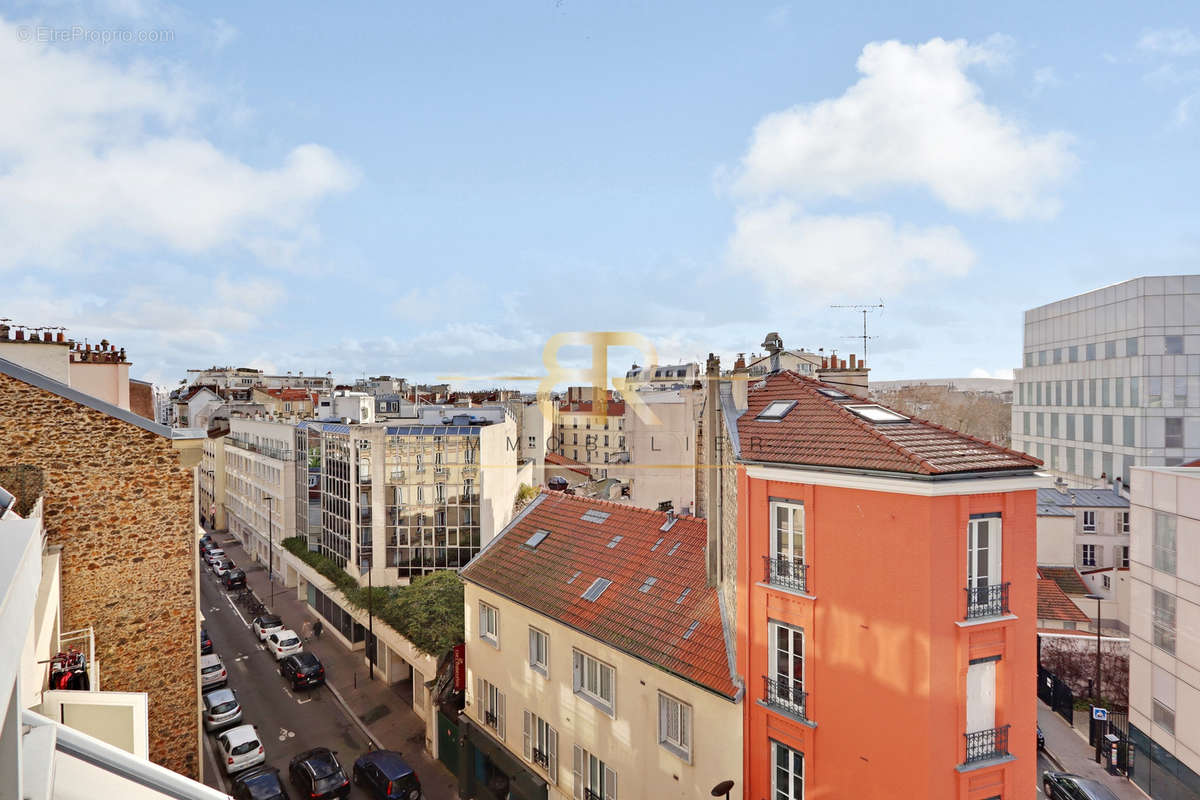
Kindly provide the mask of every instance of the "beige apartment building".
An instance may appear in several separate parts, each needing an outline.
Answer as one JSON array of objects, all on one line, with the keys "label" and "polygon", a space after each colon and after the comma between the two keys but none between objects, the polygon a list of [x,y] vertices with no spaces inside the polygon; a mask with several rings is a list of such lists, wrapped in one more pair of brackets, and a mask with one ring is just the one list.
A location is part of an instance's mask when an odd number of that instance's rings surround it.
[{"label": "beige apartment building", "polygon": [[217,530],[228,530],[226,488],[225,436],[217,436],[205,439],[203,446],[203,454],[199,468],[197,486],[200,516],[207,524]]},{"label": "beige apartment building", "polygon": [[557,493],[543,493],[461,572],[465,583],[467,703],[459,722],[459,790],[481,791],[480,770],[494,793],[499,786],[513,799],[554,798],[654,798],[658,800],[708,797],[717,783],[733,781],[732,797],[742,798],[742,690],[732,673],[731,630],[716,591],[705,582],[706,521]]},{"label": "beige apartment building", "polygon": [[1132,506],[1129,713],[1130,739],[1136,751],[1132,779],[1153,798],[1179,798],[1200,796],[1200,467],[1133,467],[1131,502]]},{"label": "beige apartment building", "polygon": [[624,419],[624,435],[628,450],[613,456],[608,467],[608,477],[620,479],[628,488],[629,503],[636,506],[655,509],[665,503],[671,503],[670,508],[680,513],[691,513],[695,506],[696,464],[695,444],[698,417],[702,394],[700,390],[686,388],[674,390],[650,390],[637,392],[637,397],[649,414],[640,414],[627,403]]},{"label": "beige apartment building", "polygon": [[557,404],[550,449],[579,462],[602,468],[627,450],[625,427],[625,403],[607,389],[604,400],[593,387],[570,387],[565,399]]},{"label": "beige apartment building", "polygon": [[230,421],[230,433],[224,438],[225,486],[228,529],[261,564],[272,558],[272,570],[279,571],[279,552],[282,540],[296,535],[296,465],[293,448],[294,424],[233,417]]}]

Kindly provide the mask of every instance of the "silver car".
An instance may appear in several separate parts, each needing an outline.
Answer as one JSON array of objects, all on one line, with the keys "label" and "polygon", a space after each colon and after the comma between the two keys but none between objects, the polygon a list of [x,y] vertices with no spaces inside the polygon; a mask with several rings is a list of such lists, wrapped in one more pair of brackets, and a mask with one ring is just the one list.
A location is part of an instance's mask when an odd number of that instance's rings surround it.
[{"label": "silver car", "polygon": [[242,709],[233,690],[228,688],[221,688],[203,695],[204,713],[204,723],[206,730],[211,731],[217,730],[242,721]]},{"label": "silver car", "polygon": [[200,673],[202,689],[207,689],[227,684],[227,672],[219,656],[214,653],[201,656],[200,663]]}]

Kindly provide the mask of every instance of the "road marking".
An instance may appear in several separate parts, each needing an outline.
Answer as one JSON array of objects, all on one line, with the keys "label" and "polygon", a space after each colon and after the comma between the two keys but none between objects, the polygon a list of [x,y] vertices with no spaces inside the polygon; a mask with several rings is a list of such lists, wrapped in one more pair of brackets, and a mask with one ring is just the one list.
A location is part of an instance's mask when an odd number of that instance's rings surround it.
[{"label": "road marking", "polygon": [[236,607],[233,601],[229,595],[226,595],[225,598],[230,607],[235,613],[239,619],[245,627],[250,627],[250,625],[240,613]]},{"label": "road marking", "polygon": [[249,658],[249,656],[244,654],[239,653],[237,657],[234,660],[235,662],[245,660]]},{"label": "road marking", "polygon": [[280,728],[279,738],[278,736],[279,741],[284,741],[288,738],[294,738],[296,734],[294,731],[290,731],[284,728]]},{"label": "road marking", "polygon": [[210,608],[210,613],[214,612],[218,612],[222,610],[218,606],[214,606]]},{"label": "road marking", "polygon": [[302,700],[297,698],[296,700],[297,704],[303,705],[312,701],[312,700],[311,696],[307,698]]}]

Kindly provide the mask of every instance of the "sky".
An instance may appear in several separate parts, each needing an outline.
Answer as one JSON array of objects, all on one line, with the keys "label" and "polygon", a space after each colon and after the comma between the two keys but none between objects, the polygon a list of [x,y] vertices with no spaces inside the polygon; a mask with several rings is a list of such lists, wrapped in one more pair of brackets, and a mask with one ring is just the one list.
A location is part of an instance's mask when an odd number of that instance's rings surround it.
[{"label": "sky", "polygon": [[[862,355],[862,315],[838,305],[870,305],[868,356],[872,379],[1008,376],[1020,360],[1023,310],[1139,275],[1195,273],[1200,248],[1194,190],[1200,171],[1200,7],[1189,3],[880,3],[512,2],[333,7],[326,3],[10,2],[0,3],[0,316],[28,326],[66,326],[68,336],[126,347],[134,376],[173,385],[191,368],[226,365],[332,374],[341,381],[377,374],[533,389],[509,377],[545,375],[543,349],[555,333],[625,330],[652,344],[658,363],[758,351],[767,331],[779,331],[786,346]],[[608,352],[611,372],[651,360],[648,353],[621,347]],[[562,363],[585,365],[585,349],[562,350]]]}]

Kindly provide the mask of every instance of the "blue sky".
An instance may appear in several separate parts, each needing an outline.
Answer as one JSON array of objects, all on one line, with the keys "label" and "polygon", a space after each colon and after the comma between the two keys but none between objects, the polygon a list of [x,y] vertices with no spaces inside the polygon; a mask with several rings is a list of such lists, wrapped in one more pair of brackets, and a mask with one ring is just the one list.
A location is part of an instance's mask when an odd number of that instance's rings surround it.
[{"label": "blue sky", "polygon": [[[134,375],[174,383],[187,368],[229,363],[284,370],[412,376],[540,374],[544,341],[562,330],[630,330],[648,337],[663,361],[755,350],[768,330],[780,331],[787,345],[858,353],[861,318],[830,304],[885,302],[871,321],[870,361],[875,379],[999,374],[1019,364],[1022,310],[1136,275],[1195,272],[1199,250],[1194,193],[1200,166],[1200,16],[1191,4],[893,4],[527,2],[343,9],[313,2],[176,5],[143,0],[0,5],[0,276],[0,315],[28,325],[65,325],[76,338],[110,338],[131,352]],[[611,354],[622,370],[635,353]]]}]

